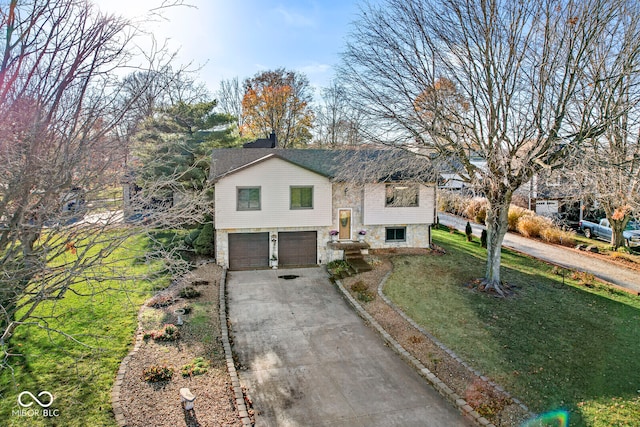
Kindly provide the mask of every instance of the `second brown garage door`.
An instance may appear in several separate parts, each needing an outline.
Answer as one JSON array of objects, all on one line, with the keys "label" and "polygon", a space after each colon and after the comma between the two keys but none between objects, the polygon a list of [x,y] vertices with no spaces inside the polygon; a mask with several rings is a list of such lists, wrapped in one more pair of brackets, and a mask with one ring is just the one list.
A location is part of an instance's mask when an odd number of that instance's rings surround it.
[{"label": "second brown garage door", "polygon": [[269,233],[234,233],[228,235],[229,251],[229,269],[234,270],[261,268],[268,267],[269,263]]},{"label": "second brown garage door", "polygon": [[280,232],[278,235],[278,245],[279,265],[284,267],[289,266],[296,266],[313,265],[317,264],[317,236],[316,231],[304,231],[300,232]]}]

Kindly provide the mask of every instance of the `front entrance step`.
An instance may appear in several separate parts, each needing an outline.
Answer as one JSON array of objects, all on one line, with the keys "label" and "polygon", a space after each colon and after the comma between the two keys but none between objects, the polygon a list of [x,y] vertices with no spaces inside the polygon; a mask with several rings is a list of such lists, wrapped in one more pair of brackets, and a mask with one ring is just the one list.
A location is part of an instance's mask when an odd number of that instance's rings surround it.
[{"label": "front entrance step", "polygon": [[364,259],[360,259],[356,258],[357,259],[345,259],[345,260],[356,273],[367,272],[365,271],[370,271],[373,269],[372,268]]},{"label": "front entrance step", "polygon": [[358,273],[372,270],[372,267],[365,261],[363,256],[359,249],[357,250],[345,250],[344,255],[344,259],[356,273]]}]

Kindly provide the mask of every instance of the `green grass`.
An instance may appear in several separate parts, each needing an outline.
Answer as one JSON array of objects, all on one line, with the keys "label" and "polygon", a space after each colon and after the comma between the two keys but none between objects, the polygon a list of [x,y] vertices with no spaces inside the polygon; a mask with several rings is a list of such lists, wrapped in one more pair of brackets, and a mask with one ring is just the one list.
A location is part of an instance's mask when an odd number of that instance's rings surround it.
[{"label": "green grass", "polygon": [[[142,302],[149,297],[154,286],[167,286],[167,279],[159,277],[153,283],[146,281],[109,280],[98,282],[86,282],[75,288],[82,292],[93,293],[93,296],[79,296],[68,292],[65,298],[53,303],[42,304],[36,311],[36,316],[55,316],[49,319],[49,326],[64,331],[90,347],[83,346],[56,333],[49,333],[36,326],[24,326],[17,329],[9,344],[13,350],[25,355],[10,360],[13,370],[5,369],[0,372],[0,418],[2,426],[116,426],[115,421],[111,412],[111,389],[120,363],[132,345],[137,324],[137,312]],[[150,266],[135,262],[148,243],[141,237],[130,239],[111,255],[110,268],[126,272],[131,275],[140,275],[149,271]],[[19,409],[16,396],[23,391],[29,391],[35,395],[42,391],[53,393],[55,403],[47,409],[59,411],[56,418],[12,416],[12,411]],[[107,288],[115,289],[103,292]]]},{"label": "green grass", "polygon": [[473,279],[483,277],[486,251],[476,242],[466,243],[464,235],[435,231],[434,242],[447,250],[444,256],[406,256],[394,258],[394,270],[385,288],[385,293],[409,315],[464,359],[500,384],[538,413],[564,408],[571,412],[571,426],[640,426],[640,298],[602,287],[586,288],[572,281],[567,273],[562,279],[549,265],[507,250],[502,251],[502,279],[516,287],[516,295],[507,299],[501,299],[467,289],[464,285]]}]

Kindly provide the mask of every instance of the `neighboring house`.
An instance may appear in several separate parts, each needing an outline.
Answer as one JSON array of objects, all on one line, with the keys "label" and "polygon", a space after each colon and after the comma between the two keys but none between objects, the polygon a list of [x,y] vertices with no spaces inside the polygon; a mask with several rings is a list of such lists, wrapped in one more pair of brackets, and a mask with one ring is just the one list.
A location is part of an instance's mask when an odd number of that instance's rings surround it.
[{"label": "neighboring house", "polygon": [[[244,269],[268,267],[271,259],[276,259],[280,267],[322,264],[342,257],[342,249],[361,238],[360,231],[365,230],[364,243],[356,244],[364,248],[427,247],[431,244],[430,226],[435,222],[435,183],[416,178],[416,174],[402,168],[389,173],[373,166],[399,164],[389,150],[344,150],[244,148],[239,149],[218,149],[213,151],[210,177],[215,187],[215,251],[218,264],[233,269]],[[336,242],[332,242],[331,230],[337,231]],[[353,173],[354,181],[345,171]]]},{"label": "neighboring house", "polygon": [[528,208],[537,214],[559,220],[563,220],[568,225],[577,225],[577,222],[582,219],[582,205],[578,183],[563,175],[557,171],[543,171],[533,176],[531,180],[524,184],[516,193],[524,199]]}]

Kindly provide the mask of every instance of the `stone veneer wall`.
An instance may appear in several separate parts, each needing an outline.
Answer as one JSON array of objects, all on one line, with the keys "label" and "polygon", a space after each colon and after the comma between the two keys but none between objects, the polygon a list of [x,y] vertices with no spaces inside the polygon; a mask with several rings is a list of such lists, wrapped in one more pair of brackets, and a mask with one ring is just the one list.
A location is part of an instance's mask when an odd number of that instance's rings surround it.
[{"label": "stone veneer wall", "polygon": [[357,184],[340,182],[336,183],[334,181],[332,200],[333,207],[332,216],[332,229],[339,230],[338,210],[342,208],[351,208],[352,212],[351,216],[352,230],[351,240],[358,240],[358,231],[365,228],[363,225],[363,187]]},{"label": "stone veneer wall", "polygon": [[[426,248],[430,247],[430,227],[426,224],[400,224],[391,226],[387,225],[375,226],[368,226],[365,241],[369,244],[372,249],[383,248]],[[406,227],[406,240],[402,242],[386,242],[386,227]]]},{"label": "stone veneer wall", "polygon": [[[363,225],[363,203],[364,187],[358,184],[346,183],[333,183],[333,194],[332,198],[333,208],[332,217],[333,229],[338,229],[338,209],[343,208],[352,208],[352,240],[358,240],[358,231],[363,229],[367,232],[364,241],[369,244],[372,249],[382,248],[405,247],[427,248],[431,245],[430,232],[430,226],[426,224],[370,225]],[[400,227],[406,227],[406,241],[402,242],[386,242],[386,228],[395,226]],[[327,254],[328,256],[327,261],[343,258],[343,251],[339,250],[328,250]]]}]

